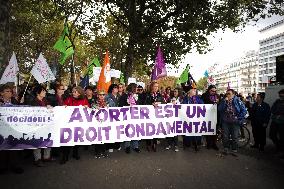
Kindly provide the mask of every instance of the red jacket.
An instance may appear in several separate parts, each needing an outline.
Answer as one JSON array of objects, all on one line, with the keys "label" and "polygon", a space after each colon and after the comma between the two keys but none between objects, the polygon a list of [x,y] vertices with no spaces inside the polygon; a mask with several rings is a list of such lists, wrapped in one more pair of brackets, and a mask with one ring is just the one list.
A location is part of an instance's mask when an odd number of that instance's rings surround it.
[{"label": "red jacket", "polygon": [[87,105],[89,108],[90,106],[87,99],[86,98],[80,99],[76,99],[73,97],[68,97],[68,98],[64,100],[64,105],[71,106],[78,106],[82,105],[83,106]]}]

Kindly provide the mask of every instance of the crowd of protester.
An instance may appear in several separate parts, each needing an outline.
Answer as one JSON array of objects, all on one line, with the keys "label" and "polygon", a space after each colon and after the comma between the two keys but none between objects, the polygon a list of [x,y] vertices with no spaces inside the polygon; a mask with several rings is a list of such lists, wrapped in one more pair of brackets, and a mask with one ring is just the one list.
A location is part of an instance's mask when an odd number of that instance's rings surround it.
[{"label": "crowd of protester", "polygon": [[[195,85],[183,85],[179,88],[175,88],[167,87],[165,90],[160,88],[158,83],[154,81],[146,89],[131,82],[127,87],[122,84],[112,84],[107,91],[97,90],[95,86],[88,86],[83,89],[79,86],[68,87],[58,83],[52,85],[48,91],[45,86],[39,84],[31,86],[22,86],[18,89],[19,93],[16,93],[15,87],[6,84],[1,86],[0,91],[0,106],[40,106],[50,108],[57,106],[84,106],[90,108],[120,107],[138,105],[152,105],[156,107],[160,104],[170,103],[177,104],[218,104],[217,127],[222,127],[223,131],[223,153],[237,153],[238,147],[238,138],[239,132],[247,117],[251,122],[254,143],[250,146],[263,152],[266,144],[266,130],[271,120],[269,135],[281,157],[283,159],[284,141],[284,89],[279,92],[279,99],[276,100],[271,108],[265,101],[265,93],[254,94],[244,97],[232,89],[228,89],[225,94],[217,94],[217,87],[211,84],[203,95],[198,95]],[[59,159],[60,164],[64,164],[68,162],[72,150],[72,158],[80,160],[80,150],[85,149],[93,152],[95,158],[102,158],[109,157],[110,153],[122,149],[129,155],[132,151],[140,153],[144,141],[133,140],[121,143],[103,144],[97,144],[83,147],[79,146],[54,148],[49,148],[29,150],[33,155],[34,165],[38,167],[46,166],[46,162],[56,161],[55,156]],[[0,151],[0,174],[9,171],[16,173],[24,172],[20,165],[19,155],[19,151],[8,151]],[[203,143],[209,149],[219,150],[217,143],[217,135],[203,137],[207,140],[203,141],[201,136],[182,136],[183,150],[191,146],[196,152],[200,150]],[[164,149],[179,152],[178,137],[176,136],[158,140],[165,140]],[[146,150],[149,152],[157,152],[158,139],[145,139]]]}]

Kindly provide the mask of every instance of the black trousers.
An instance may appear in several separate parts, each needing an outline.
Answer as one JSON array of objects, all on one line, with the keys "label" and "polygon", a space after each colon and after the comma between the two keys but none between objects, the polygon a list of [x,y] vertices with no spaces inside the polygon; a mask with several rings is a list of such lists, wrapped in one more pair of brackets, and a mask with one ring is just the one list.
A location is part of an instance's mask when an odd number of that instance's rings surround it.
[{"label": "black trousers", "polygon": [[284,151],[284,125],[273,122],[272,122],[270,126],[269,136],[270,138],[273,142],[277,149],[280,150]]},{"label": "black trousers", "polygon": [[264,147],[266,144],[266,127],[263,127],[262,124],[253,124],[252,122],[252,132],[254,140],[254,145],[258,146],[259,147]]},{"label": "black trousers", "polygon": [[94,145],[95,147],[95,154],[97,155],[104,154],[106,151],[106,144],[96,144]]},{"label": "black trousers", "polygon": [[71,149],[73,149],[73,155],[74,157],[78,157],[79,155],[79,146],[72,146],[74,147],[68,146],[62,146],[61,149],[62,155],[63,153],[63,159],[64,157],[67,161],[68,160]]},{"label": "black trousers", "polygon": [[155,145],[153,144],[157,145],[157,139],[147,139],[146,141],[146,145],[148,146]]},{"label": "black trousers", "polygon": [[12,150],[2,150],[4,151],[0,151],[0,169],[12,169],[16,167],[19,167],[20,164],[19,151],[15,150],[16,151]]},{"label": "black trousers", "polygon": [[207,147],[216,147],[217,145],[216,146],[217,140],[217,135],[207,135],[209,136],[204,136],[206,137],[206,141]]}]

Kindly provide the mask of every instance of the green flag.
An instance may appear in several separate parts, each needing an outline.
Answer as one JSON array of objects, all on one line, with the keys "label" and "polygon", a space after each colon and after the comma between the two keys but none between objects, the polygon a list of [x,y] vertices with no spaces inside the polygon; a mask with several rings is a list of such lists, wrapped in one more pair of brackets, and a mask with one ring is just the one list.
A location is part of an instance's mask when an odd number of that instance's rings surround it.
[{"label": "green flag", "polygon": [[96,67],[100,67],[101,66],[97,57],[95,57],[89,65],[88,65],[86,73],[84,75],[88,74],[89,76],[93,75],[93,68]]},{"label": "green flag", "polygon": [[68,37],[69,33],[68,31],[68,27],[66,26],[65,26],[61,36],[60,37],[53,47],[54,49],[59,51],[60,53],[61,51],[60,64],[62,64],[63,65],[68,57],[72,55],[74,52],[74,50],[71,42]]},{"label": "green flag", "polygon": [[124,76],[122,72],[121,71],[120,79],[120,83],[124,83],[122,84],[126,83],[124,81]]},{"label": "green flag", "polygon": [[179,84],[184,83],[188,81],[189,66],[189,64],[182,73],[179,78],[177,82]]}]

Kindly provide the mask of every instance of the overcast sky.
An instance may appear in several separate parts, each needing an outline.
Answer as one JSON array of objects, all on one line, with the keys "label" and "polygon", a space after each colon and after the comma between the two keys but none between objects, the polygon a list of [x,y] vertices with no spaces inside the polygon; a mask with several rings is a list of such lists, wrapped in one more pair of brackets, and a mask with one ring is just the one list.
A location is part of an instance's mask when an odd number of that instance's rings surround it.
[{"label": "overcast sky", "polygon": [[[206,69],[215,63],[219,63],[222,65],[229,63],[245,54],[243,53],[250,50],[259,50],[259,30],[267,26],[280,20],[284,19],[284,17],[277,16],[273,16],[273,17],[262,20],[256,23],[256,25],[250,24],[245,27],[242,32],[235,33],[229,29],[224,32],[221,31],[216,33],[210,37],[210,40],[212,51],[206,54],[198,54],[197,52],[189,53],[187,54],[183,63],[184,64],[190,63],[191,67],[191,72],[196,80],[202,77]],[[180,67],[185,67],[184,65]]]}]

